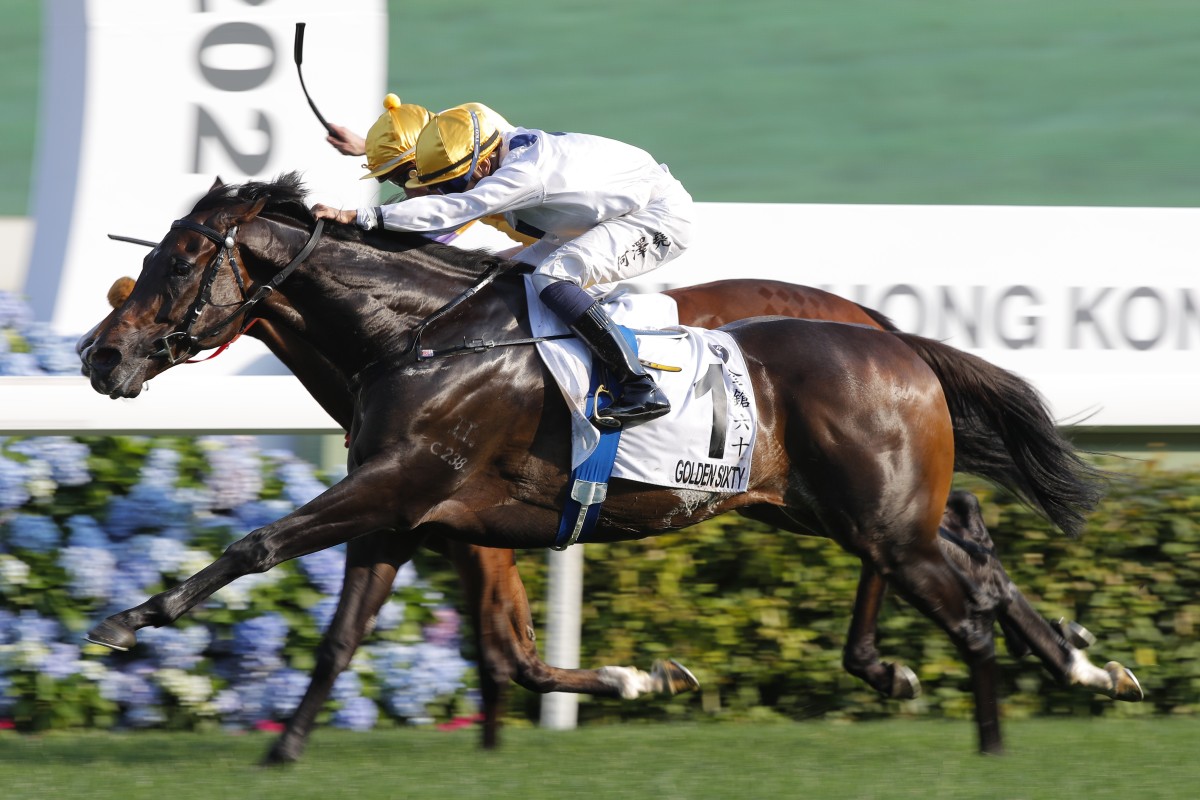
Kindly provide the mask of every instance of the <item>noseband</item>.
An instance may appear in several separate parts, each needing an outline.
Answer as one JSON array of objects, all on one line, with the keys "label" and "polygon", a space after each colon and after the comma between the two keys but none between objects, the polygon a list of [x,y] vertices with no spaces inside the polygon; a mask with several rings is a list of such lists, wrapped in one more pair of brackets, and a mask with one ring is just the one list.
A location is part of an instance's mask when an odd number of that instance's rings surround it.
[{"label": "noseband", "polygon": [[[220,248],[206,268],[199,292],[184,317],[174,331],[160,338],[161,349],[151,354],[149,358],[164,357],[172,366],[187,359],[202,348],[200,342],[219,332],[247,313],[287,278],[314,250],[322,234],[325,220],[318,220],[307,242],[297,255],[267,283],[260,286],[248,297],[246,286],[236,260],[236,238],[238,229],[235,225],[223,234],[211,227],[186,219],[179,219],[172,223],[171,230],[182,229],[197,233],[211,240]],[[243,302],[226,317],[207,329],[197,333],[191,332],[205,308],[211,304],[211,291],[223,263],[228,263],[243,297]]]}]

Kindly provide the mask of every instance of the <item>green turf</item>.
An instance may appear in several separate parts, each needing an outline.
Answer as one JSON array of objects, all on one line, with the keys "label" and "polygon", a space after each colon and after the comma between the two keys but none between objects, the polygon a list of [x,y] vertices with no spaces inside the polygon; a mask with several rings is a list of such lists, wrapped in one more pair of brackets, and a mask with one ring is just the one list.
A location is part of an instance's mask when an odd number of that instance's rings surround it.
[{"label": "green turf", "polygon": [[1006,726],[1010,753],[1002,759],[974,755],[970,723],[903,720],[850,724],[811,722],[794,724],[628,725],[556,733],[530,729],[506,731],[500,752],[478,752],[472,731],[393,730],[359,734],[320,730],[302,762],[281,771],[254,767],[270,740],[265,735],[125,734],[49,735],[32,739],[0,734],[0,785],[7,800],[74,798],[135,800],[243,798],[293,800],[342,798],[517,798],[537,800],[636,798],[673,799],[838,798],[935,799],[1080,797],[1117,800],[1195,797],[1195,752],[1200,743],[1200,719],[1074,719],[1013,722]]},{"label": "green turf", "polygon": [[[472,99],[485,101],[519,124],[603,133],[640,144],[667,161],[700,201],[1130,205],[1200,205],[1200,93],[1194,89],[1200,66],[1200,17],[1192,0],[905,0],[741,0],[735,3],[700,3],[693,0],[531,0],[517,5],[478,0],[428,4],[390,0],[391,62],[389,86],[405,98],[437,108]],[[0,215],[25,213],[34,140],[39,3],[35,0],[7,0],[0,55]],[[365,131],[377,112],[371,107],[349,123]]]}]

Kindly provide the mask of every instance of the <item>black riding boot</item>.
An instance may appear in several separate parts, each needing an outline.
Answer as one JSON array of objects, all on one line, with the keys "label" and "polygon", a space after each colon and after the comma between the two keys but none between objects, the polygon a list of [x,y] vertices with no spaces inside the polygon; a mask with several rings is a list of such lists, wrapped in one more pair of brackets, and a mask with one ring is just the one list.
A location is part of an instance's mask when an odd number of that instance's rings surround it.
[{"label": "black riding boot", "polygon": [[570,327],[573,331],[613,374],[622,385],[623,391],[611,406],[594,414],[593,421],[599,426],[609,428],[631,427],[665,415],[671,410],[668,399],[638,361],[636,353],[598,302],[591,305]]}]

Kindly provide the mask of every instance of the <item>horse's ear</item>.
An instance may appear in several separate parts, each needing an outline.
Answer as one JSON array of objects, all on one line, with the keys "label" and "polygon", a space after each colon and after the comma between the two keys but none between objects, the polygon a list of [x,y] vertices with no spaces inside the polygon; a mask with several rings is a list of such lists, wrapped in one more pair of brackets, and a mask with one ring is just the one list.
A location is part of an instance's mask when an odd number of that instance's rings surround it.
[{"label": "horse's ear", "polygon": [[267,202],[267,197],[262,197],[251,206],[245,210],[236,214],[233,224],[242,225],[254,219],[263,209]]},{"label": "horse's ear", "polygon": [[210,188],[208,192],[212,192],[225,186],[225,184],[219,176],[216,176],[213,183]]}]

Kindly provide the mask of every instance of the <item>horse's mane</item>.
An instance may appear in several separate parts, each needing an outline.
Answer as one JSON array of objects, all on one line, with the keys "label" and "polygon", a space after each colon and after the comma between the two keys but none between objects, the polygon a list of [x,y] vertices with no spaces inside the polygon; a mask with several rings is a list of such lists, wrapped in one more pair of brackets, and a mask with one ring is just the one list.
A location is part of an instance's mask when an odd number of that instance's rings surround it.
[{"label": "horse's mane", "polygon": [[[193,213],[225,207],[235,203],[247,202],[253,203],[265,198],[266,203],[260,215],[294,222],[310,230],[316,221],[306,201],[307,190],[298,171],[290,171],[280,175],[272,181],[253,181],[240,184],[222,184],[213,187],[193,208]],[[438,260],[473,274],[479,274],[479,261],[486,258],[495,264],[495,258],[483,251],[464,250],[437,243],[418,235],[390,231],[382,235],[393,238],[393,243],[403,237],[407,246],[422,248],[438,255]],[[344,224],[327,220],[325,234],[341,240],[362,242],[370,246],[379,247],[379,233],[370,234],[353,224]],[[384,246],[385,251],[396,249]]]},{"label": "horse's mane", "polygon": [[254,181],[241,184],[227,184],[219,183],[197,202],[192,213],[224,207],[234,202],[256,202],[264,198],[268,201],[262,212],[284,217],[309,226],[313,225],[315,220],[305,201],[307,192],[299,172],[293,171],[278,176],[274,181]]}]

